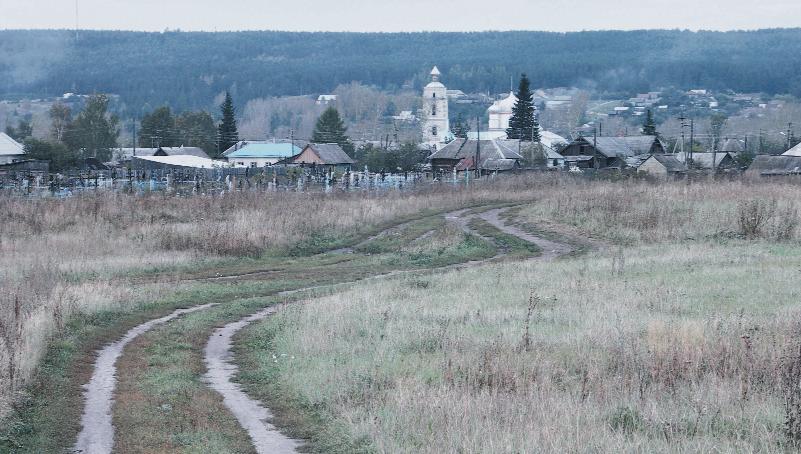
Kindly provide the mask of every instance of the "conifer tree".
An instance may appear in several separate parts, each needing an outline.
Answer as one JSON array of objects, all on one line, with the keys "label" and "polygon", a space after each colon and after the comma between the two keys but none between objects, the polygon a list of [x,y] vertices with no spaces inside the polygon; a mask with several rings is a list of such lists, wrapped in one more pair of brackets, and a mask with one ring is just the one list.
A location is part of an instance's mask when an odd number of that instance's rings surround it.
[{"label": "conifer tree", "polygon": [[457,138],[466,139],[468,134],[470,131],[470,127],[469,123],[464,121],[462,113],[459,113],[453,125],[452,130],[453,135]]},{"label": "conifer tree", "polygon": [[526,75],[522,74],[519,85],[518,91],[516,95],[518,99],[512,110],[512,114],[507,131],[507,137],[510,139],[516,139],[529,140],[532,135],[532,131],[535,122],[534,115],[533,95],[530,89],[530,82]]},{"label": "conifer tree", "polygon": [[647,111],[646,119],[644,123],[642,131],[643,135],[650,136],[657,136],[656,125],[652,112],[649,108]]},{"label": "conifer tree", "polygon": [[531,141],[534,143],[540,143],[541,141],[540,129],[540,125],[537,117],[535,115],[534,119],[534,123],[532,128]]},{"label": "conifer tree", "polygon": [[218,128],[218,137],[219,151],[221,153],[237,143],[239,138],[235,115],[235,109],[232,98],[229,92],[226,92],[226,96],[225,100],[221,106],[222,118]]},{"label": "conifer tree", "polygon": [[344,122],[340,116],[338,110],[334,107],[328,107],[321,115],[318,119],[312,137],[312,143],[335,143],[340,145],[345,151],[349,153],[353,151],[353,147],[346,133],[347,129]]}]

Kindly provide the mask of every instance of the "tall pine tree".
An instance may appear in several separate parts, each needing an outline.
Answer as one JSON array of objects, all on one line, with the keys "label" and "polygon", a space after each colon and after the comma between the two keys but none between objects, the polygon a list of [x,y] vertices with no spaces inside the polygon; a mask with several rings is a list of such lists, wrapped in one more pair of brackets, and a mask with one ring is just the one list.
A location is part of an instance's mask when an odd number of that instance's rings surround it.
[{"label": "tall pine tree", "polygon": [[644,122],[642,131],[643,135],[650,136],[656,136],[657,134],[656,125],[652,111],[648,108],[645,122]]},{"label": "tall pine tree", "polygon": [[541,143],[540,126],[537,116],[535,116],[532,131],[531,137],[531,141],[534,143]]},{"label": "tall pine tree", "polygon": [[518,99],[512,110],[512,114],[507,131],[507,137],[510,139],[515,139],[530,140],[535,121],[534,114],[533,95],[530,89],[530,83],[525,73],[521,75],[518,91],[516,95]]},{"label": "tall pine tree", "polygon": [[226,92],[226,97],[224,102],[221,107],[222,115],[222,119],[218,129],[218,136],[219,152],[221,153],[236,144],[239,140],[238,131],[235,116],[235,109],[232,98],[229,92]]},{"label": "tall pine tree", "polygon": [[321,115],[318,119],[312,137],[312,143],[335,143],[340,145],[346,152],[353,153],[353,146],[346,134],[347,128],[344,123],[335,107],[328,107]]}]

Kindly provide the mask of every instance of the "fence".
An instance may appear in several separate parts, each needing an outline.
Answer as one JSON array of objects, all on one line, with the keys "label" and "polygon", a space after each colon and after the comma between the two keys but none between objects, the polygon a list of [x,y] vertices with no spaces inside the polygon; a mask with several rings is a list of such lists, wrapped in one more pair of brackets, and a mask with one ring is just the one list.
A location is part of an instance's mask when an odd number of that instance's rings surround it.
[{"label": "fence", "polygon": [[426,180],[425,175],[417,172],[396,174],[361,172],[335,172],[311,168],[274,166],[267,168],[164,169],[141,170],[121,169],[74,171],[62,173],[49,173],[33,171],[11,171],[0,174],[0,193],[17,196],[44,197],[67,197],[83,192],[104,190],[137,193],[162,191],[183,194],[198,194],[248,190],[293,191],[370,191],[410,189]]}]

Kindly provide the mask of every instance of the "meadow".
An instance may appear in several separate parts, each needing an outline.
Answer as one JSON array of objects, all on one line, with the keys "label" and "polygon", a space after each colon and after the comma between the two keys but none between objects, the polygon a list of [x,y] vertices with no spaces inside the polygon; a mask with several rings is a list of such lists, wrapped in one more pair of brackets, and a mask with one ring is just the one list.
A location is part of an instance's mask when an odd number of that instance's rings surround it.
[{"label": "meadow", "polygon": [[519,200],[532,195],[518,183],[506,182],[487,189],[477,187],[467,191],[439,188],[411,193],[365,194],[282,193],[242,192],[186,198],[154,194],[142,197],[104,192],[61,200],[0,197],[0,418],[11,408],[10,404],[26,397],[25,387],[35,375],[48,347],[69,329],[69,321],[114,311],[134,312],[143,307],[154,306],[177,291],[191,289],[194,279],[225,274],[241,274],[277,266],[291,260],[350,245],[393,225],[458,208],[503,200]]},{"label": "meadow", "polygon": [[595,250],[549,262],[500,263],[437,275],[360,284],[345,292],[304,300],[245,330],[238,342],[237,361],[242,368],[239,378],[250,393],[280,409],[278,422],[319,452],[796,452],[801,434],[801,312],[798,273],[801,266],[798,221],[799,187],[784,183],[751,185],[737,181],[687,185],[561,181],[534,200],[511,209],[506,216],[525,229],[546,234],[561,231],[593,239]]},{"label": "meadow", "polygon": [[[547,174],[489,180],[464,189],[439,186],[413,192],[374,194],[273,193],[242,192],[188,198],[101,193],[62,200],[0,199],[0,409],[18,408],[8,431],[0,431],[0,447],[14,445],[23,453],[62,449],[72,444],[81,408],[80,386],[91,367],[92,352],[130,327],[177,307],[212,302],[222,306],[158,329],[134,343],[121,361],[119,400],[127,407],[114,409],[123,450],[238,452],[244,436],[201,381],[203,340],[216,324],[275,302],[275,292],[314,285],[328,286],[398,270],[424,270],[504,254],[505,260],[464,270],[385,279],[321,291],[324,296],[307,296],[237,337],[237,357],[248,393],[271,404],[281,425],[319,451],[525,452],[541,445],[543,450],[667,449],[699,442],[725,450],[787,450],[801,433],[801,419],[791,411],[801,399],[789,384],[798,375],[798,293],[792,282],[798,271],[801,186],[795,181],[609,182]],[[468,226],[480,236],[470,235],[443,220],[445,212],[506,206],[503,217],[523,230],[577,244],[577,253],[550,263],[529,260],[538,250],[474,217]],[[191,432],[198,420],[208,431]]]}]

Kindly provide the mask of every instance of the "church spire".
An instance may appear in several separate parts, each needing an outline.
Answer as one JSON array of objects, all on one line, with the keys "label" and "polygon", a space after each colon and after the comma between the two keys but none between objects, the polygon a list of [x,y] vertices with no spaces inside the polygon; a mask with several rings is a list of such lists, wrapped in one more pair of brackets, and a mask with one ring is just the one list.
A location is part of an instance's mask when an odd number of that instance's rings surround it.
[{"label": "church spire", "polygon": [[439,81],[439,78],[441,74],[437,66],[434,66],[430,74],[431,76],[432,81],[436,82]]}]

